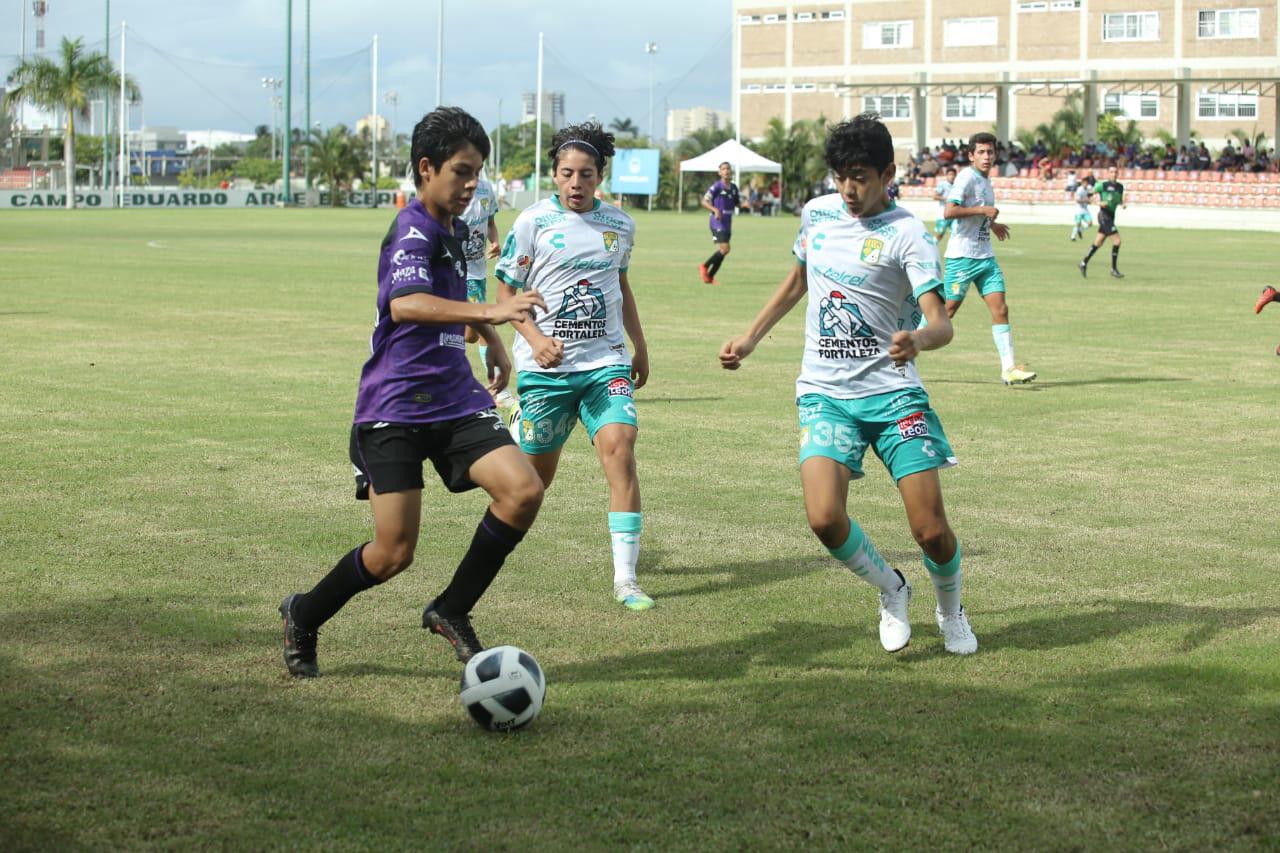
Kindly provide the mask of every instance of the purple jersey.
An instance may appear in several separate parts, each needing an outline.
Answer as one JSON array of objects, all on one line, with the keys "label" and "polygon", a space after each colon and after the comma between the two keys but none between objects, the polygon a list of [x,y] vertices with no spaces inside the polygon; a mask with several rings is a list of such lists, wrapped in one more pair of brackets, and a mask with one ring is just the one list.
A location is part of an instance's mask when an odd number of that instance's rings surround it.
[{"label": "purple jersey", "polygon": [[378,273],[377,320],[370,344],[372,355],[363,367],[355,409],[354,423],[424,423],[461,418],[493,406],[492,398],[474,376],[466,354],[463,323],[435,324],[396,323],[391,319],[391,300],[417,292],[466,303],[465,262],[462,242],[468,232],[463,221],[454,218],[451,233],[431,216],[416,198],[398,213],[381,245]]},{"label": "purple jersey", "polygon": [[740,195],[737,186],[731,182],[717,180],[708,190],[703,197],[722,215],[719,224],[713,214],[710,218],[710,224],[713,229],[724,227],[731,224],[731,218],[740,205]]}]

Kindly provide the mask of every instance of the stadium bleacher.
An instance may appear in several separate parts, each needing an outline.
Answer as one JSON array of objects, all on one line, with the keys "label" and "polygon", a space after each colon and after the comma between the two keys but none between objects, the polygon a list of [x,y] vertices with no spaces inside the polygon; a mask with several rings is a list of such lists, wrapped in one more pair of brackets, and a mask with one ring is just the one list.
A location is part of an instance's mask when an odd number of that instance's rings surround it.
[{"label": "stadium bleacher", "polygon": [[[1125,186],[1126,201],[1137,204],[1224,208],[1255,208],[1280,209],[1280,173],[1254,173],[1205,171],[1181,172],[1154,170],[1120,169],[1120,180]],[[997,193],[997,201],[1037,204],[1072,204],[1072,200],[1065,188],[1065,172],[1060,169],[1050,181],[1041,178],[1037,170],[1024,169],[1015,177],[992,177],[992,184]],[[921,185],[899,187],[902,198],[932,199],[934,179],[929,178]],[[1099,180],[1105,179],[1106,168],[1092,171]],[[1091,170],[1075,169],[1078,176],[1086,175]]]}]

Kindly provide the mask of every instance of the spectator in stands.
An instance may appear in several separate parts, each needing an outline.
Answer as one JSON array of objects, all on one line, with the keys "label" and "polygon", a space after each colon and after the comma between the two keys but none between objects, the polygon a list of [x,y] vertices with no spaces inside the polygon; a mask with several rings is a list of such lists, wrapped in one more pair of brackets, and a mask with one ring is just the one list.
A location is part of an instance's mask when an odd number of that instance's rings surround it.
[{"label": "spectator in stands", "polygon": [[919,173],[920,177],[925,178],[933,177],[938,174],[940,167],[938,160],[926,151],[923,161],[919,167]]},{"label": "spectator in stands", "polygon": [[1251,172],[1255,164],[1257,151],[1250,141],[1246,140],[1240,150],[1240,156],[1244,164]]},{"label": "spectator in stands", "polygon": [[1047,147],[1042,139],[1038,139],[1032,149],[1033,159],[1038,160],[1047,155]]},{"label": "spectator in stands", "polygon": [[1191,159],[1186,146],[1180,146],[1173,168],[1176,171],[1188,171],[1191,166]]},{"label": "spectator in stands", "polygon": [[1238,161],[1236,152],[1229,140],[1224,148],[1223,148],[1215,165],[1216,170],[1220,172],[1229,171],[1235,171]]},{"label": "spectator in stands", "polygon": [[1195,164],[1196,170],[1204,170],[1209,169],[1212,163],[1212,157],[1205,143],[1202,141],[1196,154]]}]

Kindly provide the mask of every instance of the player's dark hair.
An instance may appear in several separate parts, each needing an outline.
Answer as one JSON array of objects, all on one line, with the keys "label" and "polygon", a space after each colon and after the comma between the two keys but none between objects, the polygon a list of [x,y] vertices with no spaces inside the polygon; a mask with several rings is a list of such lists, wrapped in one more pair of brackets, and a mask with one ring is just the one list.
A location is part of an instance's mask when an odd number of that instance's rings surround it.
[{"label": "player's dark hair", "polygon": [[970,150],[976,150],[977,145],[982,144],[991,144],[993,148],[997,147],[997,139],[995,135],[989,132],[982,131],[974,134],[970,137],[969,144]]},{"label": "player's dark hair", "polygon": [[614,144],[614,135],[604,130],[598,122],[589,121],[576,125],[569,125],[557,132],[553,138],[548,152],[552,162],[553,172],[557,165],[560,154],[566,149],[579,150],[592,156],[595,160],[597,169],[602,172],[605,166],[607,158],[612,157],[615,151]]},{"label": "player's dark hair", "polygon": [[838,174],[846,173],[850,169],[857,166],[870,167],[880,174],[894,161],[894,148],[892,136],[877,114],[869,112],[861,114],[850,120],[835,125],[829,132],[824,151],[826,164]]},{"label": "player's dark hair", "polygon": [[421,180],[418,165],[423,158],[427,159],[434,170],[438,171],[445,162],[469,144],[475,147],[484,159],[488,158],[490,151],[490,141],[482,125],[466,111],[457,107],[440,107],[425,115],[414,127],[411,145],[411,159],[414,185],[421,186]]},{"label": "player's dark hair", "polygon": [[729,166],[732,168],[732,164],[728,161],[722,161],[718,166],[718,167]]}]

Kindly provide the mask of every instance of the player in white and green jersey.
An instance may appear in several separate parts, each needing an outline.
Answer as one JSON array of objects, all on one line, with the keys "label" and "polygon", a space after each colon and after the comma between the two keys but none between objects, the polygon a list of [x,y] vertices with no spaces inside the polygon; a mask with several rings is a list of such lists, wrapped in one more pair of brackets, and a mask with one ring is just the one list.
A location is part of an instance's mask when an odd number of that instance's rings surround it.
[{"label": "player in white and green jersey", "polygon": [[[636,574],[642,520],[635,452],[638,421],[632,392],[646,384],[649,369],[646,342],[627,274],[636,230],[632,219],[620,210],[593,197],[607,160],[614,153],[613,138],[594,121],[564,128],[555,135],[550,151],[557,194],[522,211],[506,240],[497,269],[500,300],[510,299],[520,290],[537,290],[546,301],[549,311],[518,325],[513,351],[519,382],[518,440],[548,488],[555,476],[562,448],[579,419],[583,422],[600,460],[610,489],[608,524],[612,546],[615,599],[630,610],[648,610],[655,603],[638,585]],[[634,352],[628,352],[626,336],[630,337]]]},{"label": "player in white and green jersey", "polygon": [[936,239],[941,240],[945,233],[951,229],[953,221],[945,217],[945,213],[948,196],[957,177],[956,167],[948,165],[943,176],[939,177],[934,187],[934,196],[938,203],[938,215],[935,221],[934,234]]},{"label": "player in white and green jersey", "polygon": [[1092,217],[1089,206],[1090,199],[1093,193],[1093,179],[1090,174],[1073,189],[1073,197],[1077,206],[1075,211],[1073,227],[1070,238],[1073,242],[1080,238],[1092,225]]},{"label": "player in white and green jersey", "polygon": [[[473,198],[460,218],[467,226],[467,238],[463,246],[466,268],[467,302],[479,304],[487,301],[486,279],[487,275],[487,259],[498,257],[498,235],[495,219],[498,209],[497,197],[489,181],[482,178],[478,183]],[[479,343],[479,358],[481,366],[486,364],[487,346],[469,325],[463,334],[467,343]]]},{"label": "player in white and green jersey", "polygon": [[877,115],[866,114],[832,127],[825,149],[827,163],[836,173],[839,193],[821,196],[806,204],[794,248],[797,263],[743,335],[725,342],[719,357],[723,368],[736,370],[777,322],[808,294],[804,357],[796,389],[800,426],[800,472],[809,526],[834,557],[880,591],[880,641],[888,652],[904,649],[911,637],[908,609],[912,588],[900,571],[891,567],[847,511],[849,482],[862,477],[865,452],[870,447],[893,476],[937,595],[936,619],[948,652],[969,655],[978,647],[961,602],[960,546],[946,519],[938,470],[957,463],[913,362],[918,352],[946,346],[953,334],[942,296],[936,241],[919,219],[889,201],[886,188],[895,175],[893,139]]},{"label": "player in white and green jersey", "polygon": [[1016,363],[1005,295],[1006,285],[991,244],[992,233],[1001,241],[1009,238],[1009,227],[996,222],[999,212],[994,205],[994,193],[988,174],[995,161],[995,135],[981,131],[970,138],[971,166],[960,173],[951,189],[944,212],[945,218],[955,221],[954,232],[947,245],[944,291],[948,316],[953,317],[961,305],[971,283],[975,284],[991,313],[993,338],[1001,363],[1001,379],[1006,385],[1027,383],[1035,379],[1037,374],[1019,367]]}]

